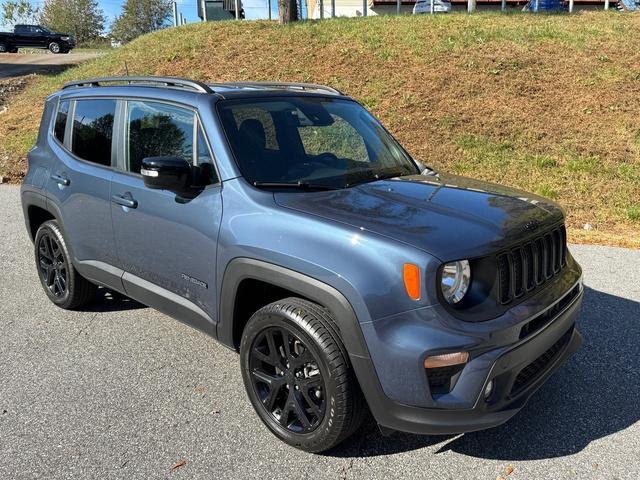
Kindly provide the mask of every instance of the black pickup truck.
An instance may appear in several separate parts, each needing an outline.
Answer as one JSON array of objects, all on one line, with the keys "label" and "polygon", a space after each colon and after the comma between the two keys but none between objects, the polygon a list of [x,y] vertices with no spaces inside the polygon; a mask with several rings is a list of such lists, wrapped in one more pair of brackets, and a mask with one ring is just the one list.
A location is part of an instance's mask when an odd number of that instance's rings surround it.
[{"label": "black pickup truck", "polygon": [[54,32],[45,27],[38,25],[15,25],[13,33],[0,32],[0,53],[16,53],[19,48],[36,48],[49,49],[53,54],[67,53],[75,47],[75,42],[72,36],[68,34]]}]

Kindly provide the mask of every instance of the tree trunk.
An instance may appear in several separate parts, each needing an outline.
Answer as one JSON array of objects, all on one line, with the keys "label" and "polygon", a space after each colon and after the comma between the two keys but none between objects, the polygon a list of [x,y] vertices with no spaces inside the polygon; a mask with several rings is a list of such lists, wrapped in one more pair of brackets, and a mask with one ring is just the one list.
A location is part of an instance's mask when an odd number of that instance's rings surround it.
[{"label": "tree trunk", "polygon": [[279,21],[281,24],[299,20],[298,19],[297,8],[297,0],[278,0],[279,14]]}]

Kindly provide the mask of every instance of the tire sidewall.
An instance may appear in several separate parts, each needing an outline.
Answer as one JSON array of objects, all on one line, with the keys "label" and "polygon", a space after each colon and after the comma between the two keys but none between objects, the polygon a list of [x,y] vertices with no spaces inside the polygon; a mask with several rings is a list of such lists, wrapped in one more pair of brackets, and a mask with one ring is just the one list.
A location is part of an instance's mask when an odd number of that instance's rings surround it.
[{"label": "tire sidewall", "polygon": [[[241,345],[241,369],[246,391],[253,406],[263,423],[277,436],[289,444],[308,451],[323,450],[322,445],[332,441],[338,417],[338,413],[335,407],[337,401],[336,397],[338,392],[327,360],[316,340],[303,326],[285,312],[258,312],[249,321],[243,335]],[[304,434],[297,434],[286,429],[264,408],[260,399],[255,391],[250,374],[250,359],[249,354],[254,340],[262,332],[270,327],[284,327],[291,329],[294,334],[299,337],[312,352],[319,365],[318,365],[324,380],[325,406],[325,413],[322,421],[314,431]]]},{"label": "tire sidewall", "polygon": [[[37,271],[40,282],[48,298],[55,304],[65,309],[72,302],[72,293],[75,288],[74,268],[71,262],[71,258],[62,233],[56,221],[51,220],[42,224],[37,231],[34,241],[34,245],[35,259]],[[52,236],[56,239],[60,247],[67,266],[67,288],[64,296],[60,297],[56,297],[47,286],[40,269],[39,260],[39,246],[41,238],[46,234]]]},{"label": "tire sidewall", "polygon": [[57,42],[51,42],[48,47],[51,52],[55,54],[57,54],[61,53],[61,47],[59,43]]}]

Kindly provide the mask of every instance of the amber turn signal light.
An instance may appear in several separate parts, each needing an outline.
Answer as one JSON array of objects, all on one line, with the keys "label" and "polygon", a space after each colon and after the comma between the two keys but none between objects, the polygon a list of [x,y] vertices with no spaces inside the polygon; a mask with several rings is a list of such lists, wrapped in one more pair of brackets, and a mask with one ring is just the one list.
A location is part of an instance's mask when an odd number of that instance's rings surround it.
[{"label": "amber turn signal light", "polygon": [[421,296],[420,279],[420,270],[418,266],[414,264],[405,263],[403,269],[403,278],[406,291],[409,297],[414,300],[419,300]]},{"label": "amber turn signal light", "polygon": [[468,352],[456,352],[454,353],[450,353],[426,357],[424,361],[424,367],[427,369],[445,367],[466,363],[468,360],[469,356]]}]

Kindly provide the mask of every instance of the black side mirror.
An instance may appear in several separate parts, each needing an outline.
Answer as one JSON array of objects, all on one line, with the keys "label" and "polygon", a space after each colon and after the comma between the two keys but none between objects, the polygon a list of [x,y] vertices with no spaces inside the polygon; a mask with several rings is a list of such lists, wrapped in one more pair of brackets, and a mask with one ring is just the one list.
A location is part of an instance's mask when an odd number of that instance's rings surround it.
[{"label": "black side mirror", "polygon": [[189,189],[192,175],[192,165],[185,160],[175,157],[147,157],[142,160],[142,167],[140,172],[144,180],[145,186],[151,189],[163,189],[171,191],[178,194],[185,192]]}]

